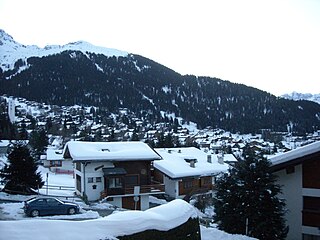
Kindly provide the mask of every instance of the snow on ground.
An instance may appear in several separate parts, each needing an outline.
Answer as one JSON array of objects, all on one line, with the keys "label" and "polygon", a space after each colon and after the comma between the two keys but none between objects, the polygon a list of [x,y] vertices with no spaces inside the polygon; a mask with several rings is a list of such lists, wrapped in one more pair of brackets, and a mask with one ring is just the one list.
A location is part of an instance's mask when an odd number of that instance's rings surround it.
[{"label": "snow on ground", "polygon": [[[38,170],[42,173],[41,174],[42,178],[45,183],[45,185],[38,191],[42,194],[54,195],[61,196],[74,196],[74,191],[75,181],[73,175],[69,174],[60,174],[49,171],[49,169],[42,166],[39,166]],[[47,185],[50,186],[61,186],[68,187],[71,189],[60,188],[62,189],[56,188],[53,189],[49,187],[47,189]]]},{"label": "snow on ground", "polygon": [[[33,196],[15,195],[10,195],[0,191],[0,199],[20,201],[11,203],[0,203],[0,226],[1,232],[0,239],[38,240],[43,240],[50,239],[55,240],[64,239],[73,240],[108,239],[106,238],[116,239],[112,237],[150,229],[168,230],[175,227],[183,223],[190,217],[195,217],[200,215],[198,211],[191,205],[181,200],[175,200],[168,203],[164,200],[158,199],[154,197],[150,197],[150,202],[162,205],[145,211],[114,211],[114,213],[106,217],[101,217],[96,210],[101,209],[116,209],[111,205],[103,202],[87,205],[78,198],[74,198],[74,191],[53,189],[48,189],[48,194],[69,197],[69,200],[77,202],[81,208],[80,214],[72,215],[68,215],[46,216],[33,218],[25,216],[22,208],[25,201]],[[53,173],[42,166],[38,166],[43,178],[46,183],[43,188],[38,191],[43,194],[47,192],[46,184],[48,179],[48,185],[67,186],[74,187],[74,179],[72,175],[60,174]],[[207,228],[201,226],[201,232],[202,240],[213,240],[217,239],[236,240],[250,240],[251,238],[245,236],[228,234],[213,227]],[[91,210],[84,210],[90,207]]]},{"label": "snow on ground", "polygon": [[[0,212],[1,210],[3,215],[2,218],[9,220],[32,220],[32,218],[30,218],[26,217],[24,213],[23,208],[24,203],[22,202],[18,202],[14,203],[4,203],[0,204]],[[50,216],[38,217],[38,219],[47,219],[72,220],[91,219],[95,219],[100,217],[98,213],[98,212],[90,210],[87,211],[81,208],[80,213],[81,214],[73,215],[60,215]],[[1,192],[0,197],[2,199],[2,194]],[[31,197],[29,196],[28,200]]]},{"label": "snow on ground", "polygon": [[251,238],[247,236],[241,235],[228,234],[228,233],[221,231],[215,228],[207,228],[203,226],[200,227],[201,233],[201,240],[222,240],[220,239],[227,240],[252,240],[256,238]]},{"label": "snow on ground", "polygon": [[[131,211],[117,212],[106,217],[100,217],[96,219],[88,220],[83,220],[83,214],[88,218],[92,217],[92,211],[85,213],[70,216],[51,216],[45,217],[27,218],[23,216],[22,203],[5,203],[0,205],[4,213],[9,215],[14,220],[6,221],[0,221],[1,239],[24,240],[60,240],[58,239],[80,240],[115,239],[114,236],[119,236],[133,233],[143,231],[147,229],[156,229],[164,231],[168,230],[186,222],[191,217],[197,217],[197,213],[191,205],[182,200],[174,200],[169,203],[144,211]],[[208,228],[201,226],[201,240],[208,240],[222,239],[229,240],[248,240],[253,239],[245,236],[229,234],[212,227]],[[83,221],[73,221],[75,220],[81,220]]]}]

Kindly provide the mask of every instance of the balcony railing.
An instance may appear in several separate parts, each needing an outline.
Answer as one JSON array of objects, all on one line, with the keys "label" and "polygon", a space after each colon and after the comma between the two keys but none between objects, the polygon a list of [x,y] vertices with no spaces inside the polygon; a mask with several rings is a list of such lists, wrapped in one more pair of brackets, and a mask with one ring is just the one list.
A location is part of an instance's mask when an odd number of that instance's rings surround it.
[{"label": "balcony railing", "polygon": [[[112,189],[112,192],[108,191],[107,189],[101,192],[100,194],[102,199],[109,196],[120,195],[127,195],[132,196],[134,193],[134,186],[127,187],[119,189],[119,191],[114,191],[116,190]],[[164,184],[154,184],[150,185],[141,185],[140,188],[140,194],[151,194],[155,193],[164,192]]]}]

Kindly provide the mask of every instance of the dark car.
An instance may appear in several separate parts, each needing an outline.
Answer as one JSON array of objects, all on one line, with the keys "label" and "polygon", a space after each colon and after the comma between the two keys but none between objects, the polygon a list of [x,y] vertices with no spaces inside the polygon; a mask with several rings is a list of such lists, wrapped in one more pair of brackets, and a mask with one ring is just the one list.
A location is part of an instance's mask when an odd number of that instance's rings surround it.
[{"label": "dark car", "polygon": [[68,214],[70,215],[79,213],[80,209],[79,205],[75,203],[64,201],[61,200],[56,198],[50,197],[37,197],[28,200],[24,202],[24,211],[27,216],[36,217],[36,216],[53,215],[57,215]]}]

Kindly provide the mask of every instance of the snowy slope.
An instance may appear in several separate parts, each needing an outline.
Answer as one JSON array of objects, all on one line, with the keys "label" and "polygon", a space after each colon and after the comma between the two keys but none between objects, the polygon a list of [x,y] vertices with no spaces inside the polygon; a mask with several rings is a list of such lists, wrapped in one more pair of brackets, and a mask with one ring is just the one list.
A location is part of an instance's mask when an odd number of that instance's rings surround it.
[{"label": "snowy slope", "polygon": [[33,45],[26,46],[16,42],[13,38],[4,31],[0,29],[0,61],[2,70],[5,71],[10,70],[14,68],[14,63],[21,58],[27,67],[26,59],[30,57],[41,57],[56,54],[68,50],[80,51],[85,54],[88,52],[99,54],[102,54],[106,56],[126,56],[129,54],[123,51],[101,47],[95,46],[87,42],[81,41],[76,42],[67,44],[62,46],[58,45],[49,45],[43,48]]},{"label": "snowy slope", "polygon": [[319,104],[320,104],[320,94],[303,93],[293,92],[291,93],[282,95],[283,98],[289,99],[297,101],[298,100],[306,100],[315,102]]}]

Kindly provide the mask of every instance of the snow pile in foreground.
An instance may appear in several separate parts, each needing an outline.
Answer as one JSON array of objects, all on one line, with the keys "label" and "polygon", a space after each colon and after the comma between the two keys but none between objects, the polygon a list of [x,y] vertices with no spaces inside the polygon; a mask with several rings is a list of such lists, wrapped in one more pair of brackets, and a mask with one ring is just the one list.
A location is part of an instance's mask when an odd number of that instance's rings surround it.
[{"label": "snow pile in foreground", "polygon": [[190,218],[197,217],[197,214],[191,205],[182,200],[175,200],[171,202],[145,211],[133,211],[119,212],[106,217],[92,220],[80,221],[52,220],[48,220],[40,218],[15,221],[0,221],[1,237],[4,239],[26,239],[40,240],[47,239],[62,240],[66,239],[89,240],[104,239],[116,236],[126,235],[150,229],[155,229],[165,231],[176,227],[184,223]]},{"label": "snow pile in foreground", "polygon": [[227,240],[253,240],[257,238],[252,238],[247,236],[241,235],[236,235],[227,233],[222,231],[215,228],[208,228],[201,226],[200,225],[201,233],[201,240],[222,240],[220,239]]}]

